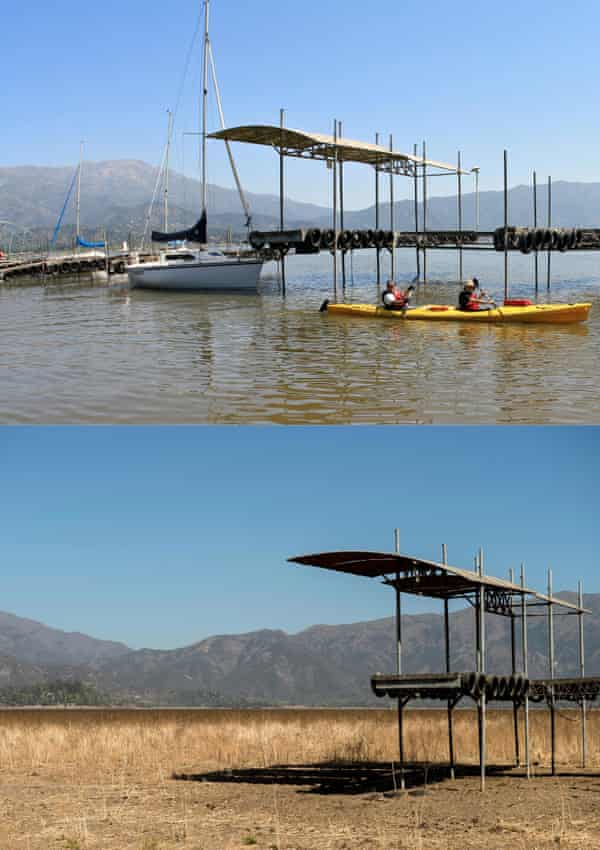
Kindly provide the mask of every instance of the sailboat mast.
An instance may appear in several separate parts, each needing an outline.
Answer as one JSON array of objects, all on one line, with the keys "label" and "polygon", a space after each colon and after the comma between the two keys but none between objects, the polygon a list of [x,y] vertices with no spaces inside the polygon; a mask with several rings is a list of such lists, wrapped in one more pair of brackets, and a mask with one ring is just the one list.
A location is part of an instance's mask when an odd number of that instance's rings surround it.
[{"label": "sailboat mast", "polygon": [[203,75],[202,86],[203,90],[202,103],[202,125],[201,129],[202,143],[202,209],[203,215],[206,211],[207,201],[206,162],[206,147],[207,143],[206,132],[206,120],[208,85],[209,38],[208,30],[209,22],[209,0],[204,0],[205,9],[204,22],[204,42],[203,65]]},{"label": "sailboat mast", "polygon": [[80,153],[77,184],[76,209],[76,237],[79,237],[80,231],[80,207],[81,185],[81,176],[83,156],[83,140],[80,143]]},{"label": "sailboat mast", "polygon": [[170,149],[172,133],[173,119],[173,113],[169,110],[167,110],[168,116],[168,130],[166,152],[165,175],[164,200],[164,232],[168,231],[168,203],[169,181],[169,169]]}]

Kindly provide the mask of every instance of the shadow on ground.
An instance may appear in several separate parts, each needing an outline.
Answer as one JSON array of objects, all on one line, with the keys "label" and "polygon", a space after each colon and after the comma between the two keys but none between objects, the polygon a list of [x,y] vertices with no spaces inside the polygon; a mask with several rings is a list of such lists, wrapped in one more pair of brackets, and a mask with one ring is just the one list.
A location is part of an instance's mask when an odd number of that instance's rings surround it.
[{"label": "shadow on ground", "polygon": [[[391,795],[400,791],[402,775],[399,767],[388,762],[334,763],[327,762],[302,765],[276,765],[265,768],[230,769],[203,773],[173,773],[172,779],[202,782],[251,784],[273,784],[302,786],[302,793],[337,794],[349,794],[382,793]],[[447,780],[449,776],[449,767],[413,762],[404,766],[404,784],[409,793],[422,794],[427,786]],[[509,765],[495,765],[487,767],[487,775],[503,773],[507,776],[518,776]],[[479,776],[479,766],[461,766],[456,768],[456,777]]]}]

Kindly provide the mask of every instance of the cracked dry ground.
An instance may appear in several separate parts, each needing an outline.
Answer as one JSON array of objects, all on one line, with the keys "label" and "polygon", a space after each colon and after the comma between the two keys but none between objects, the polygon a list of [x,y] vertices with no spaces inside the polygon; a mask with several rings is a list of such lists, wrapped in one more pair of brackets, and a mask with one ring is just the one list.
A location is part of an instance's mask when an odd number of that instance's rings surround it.
[{"label": "cracked dry ground", "polygon": [[176,780],[165,776],[148,777],[127,771],[112,775],[93,774],[93,764],[85,777],[41,769],[32,772],[4,771],[0,784],[0,850],[220,850],[251,846],[281,850],[382,850],[460,848],[531,850],[538,848],[600,848],[600,776],[597,772],[584,775],[540,776],[528,781],[517,772],[489,777],[486,794],[480,794],[476,775],[415,787],[405,792],[318,793],[312,786]]}]

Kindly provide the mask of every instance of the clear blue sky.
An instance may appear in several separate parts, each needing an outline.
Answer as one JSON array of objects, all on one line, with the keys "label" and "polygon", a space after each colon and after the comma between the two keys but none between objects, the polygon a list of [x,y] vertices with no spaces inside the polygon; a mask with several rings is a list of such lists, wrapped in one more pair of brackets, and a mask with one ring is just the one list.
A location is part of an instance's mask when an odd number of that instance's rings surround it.
[{"label": "clear blue sky", "polygon": [[[437,559],[442,541],[447,543],[450,563],[469,568],[477,546],[484,546],[487,572],[501,576],[524,560],[530,585],[544,587],[546,567],[554,568],[555,589],[574,589],[580,575],[588,592],[600,592],[597,519],[599,514],[600,428],[464,428],[440,427],[280,428],[133,428],[5,428],[0,429],[1,511],[2,518],[0,608],[61,628],[124,641],[130,645],[164,648],[187,644],[214,633],[233,633],[269,627],[295,631],[311,624],[350,622],[391,615],[393,595],[376,582],[285,563],[287,556],[343,548],[393,549],[393,526],[400,526],[403,552]],[[406,599],[406,611],[439,610],[439,603]]]},{"label": "clear blue sky", "polygon": [[[531,168],[557,179],[599,180],[596,138],[600,135],[598,43],[600,4],[551,0],[538,7],[510,0],[500,6],[468,0],[457,5],[434,0],[425,6],[384,0],[371,6],[359,0],[311,0],[301,6],[279,0],[245,3],[213,0],[211,33],[228,124],[277,123],[280,107],[286,107],[288,125],[321,132],[330,132],[333,117],[343,121],[347,136],[371,140],[376,132],[393,133],[397,148],[405,149],[426,138],[431,157],[453,161],[460,146],[466,167],[482,167],[481,189],[501,187],[503,146],[511,150],[511,183],[526,182]],[[72,0],[4,5],[2,19],[3,43],[0,57],[2,133],[0,164],[72,164],[77,160],[79,139],[86,139],[88,159],[134,158],[159,163],[166,130],[165,109],[174,107],[190,43],[200,12],[200,0],[180,0],[175,6],[136,0],[83,4]],[[182,130],[197,130],[200,50],[197,42],[177,119],[174,167],[192,172],[195,140],[183,141]],[[244,182],[251,191],[277,192],[279,167],[272,151],[236,145]],[[287,190],[293,198],[327,203],[328,191],[324,165],[290,162]],[[356,208],[372,203],[372,178],[369,169],[348,170],[346,206]],[[211,158],[209,177],[217,183],[232,185],[222,148]],[[453,181],[436,180],[430,194],[453,193]],[[396,197],[406,195],[409,186],[398,184]],[[210,120],[216,129],[217,114],[213,103]]]}]

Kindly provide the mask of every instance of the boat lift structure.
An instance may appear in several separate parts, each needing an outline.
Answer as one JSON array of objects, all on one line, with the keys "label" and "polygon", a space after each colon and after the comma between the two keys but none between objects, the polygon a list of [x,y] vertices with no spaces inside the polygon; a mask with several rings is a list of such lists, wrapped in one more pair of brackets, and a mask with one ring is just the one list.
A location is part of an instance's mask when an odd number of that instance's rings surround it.
[{"label": "boat lift structure", "polygon": [[[405,785],[405,756],[403,730],[403,710],[410,700],[438,700],[447,705],[449,770],[452,779],[455,774],[453,712],[458,702],[467,696],[477,704],[479,745],[480,787],[485,790],[486,768],[486,706],[491,700],[513,703],[515,765],[524,765],[530,778],[529,719],[530,702],[546,702],[550,711],[551,737],[551,773],[556,773],[556,703],[567,700],[581,706],[582,766],[586,767],[586,705],[600,695],[600,678],[585,677],[583,615],[590,612],[583,607],[583,589],[579,581],[577,605],[555,596],[552,590],[552,571],[548,571],[547,594],[526,587],[523,565],[518,584],[511,569],[509,581],[484,574],[484,552],[480,549],[475,559],[475,571],[449,566],[443,544],[441,562],[430,561],[401,554],[397,529],[395,552],[339,551],[297,556],[287,559],[291,562],[379,580],[395,591],[396,655],[396,672],[389,674],[376,673],[371,679],[372,691],[379,697],[388,696],[397,700],[399,759],[401,787]],[[433,674],[404,674],[402,667],[402,621],[401,600],[403,592],[443,601],[445,671]],[[455,673],[452,668],[449,622],[449,600],[463,600],[473,607],[475,622],[475,670]],[[578,616],[579,656],[579,678],[555,678],[554,635],[554,618],[558,615]],[[488,670],[486,658],[486,613],[510,618],[511,675],[499,676]],[[528,671],[528,618],[542,615],[547,619],[548,641],[548,678],[531,680]],[[518,724],[519,708],[524,712],[524,739],[522,752]],[[517,630],[520,623],[520,653]],[[516,666],[519,654],[521,669]]]},{"label": "boat lift structure", "polygon": [[[283,295],[286,289],[285,258],[291,248],[300,253],[317,253],[321,250],[331,251],[333,264],[333,293],[337,300],[338,256],[340,252],[342,287],[346,285],[346,252],[361,248],[376,248],[377,286],[381,287],[381,250],[389,250],[391,278],[395,276],[395,248],[412,247],[416,250],[417,281],[427,283],[427,252],[434,248],[458,250],[458,278],[463,281],[463,251],[468,250],[494,250],[504,254],[504,299],[509,297],[509,252],[518,251],[535,256],[534,276],[536,294],[539,287],[539,252],[547,255],[547,289],[550,289],[552,251],[600,250],[600,228],[552,228],[551,177],[548,178],[548,205],[546,226],[538,219],[537,176],[533,171],[533,221],[531,227],[517,227],[509,225],[508,180],[508,152],[504,150],[504,224],[494,231],[481,231],[479,227],[479,166],[464,169],[460,150],[455,165],[427,158],[426,142],[422,142],[420,153],[415,143],[412,154],[395,150],[391,134],[387,146],[381,143],[380,134],[375,134],[375,144],[345,138],[342,134],[342,123],[334,120],[332,136],[284,127],[284,109],[281,109],[279,125],[246,125],[222,129],[207,136],[227,143],[239,142],[270,147],[279,155],[279,231],[253,231],[250,235],[251,246],[266,258],[280,261]],[[286,230],[284,203],[285,157],[325,161],[332,172],[332,227],[326,229]],[[344,226],[344,163],[361,163],[374,169],[375,217],[374,230],[347,230]],[[443,176],[455,176],[457,192],[457,226],[455,230],[430,230],[428,224],[428,180]],[[408,178],[413,184],[414,208],[414,230],[396,232],[394,217],[394,180],[396,176]],[[463,179],[472,176],[475,182],[475,228],[464,229]],[[389,226],[384,229],[380,213],[380,179],[383,175],[389,182]]]},{"label": "boat lift structure", "polygon": [[[390,206],[390,230],[394,233],[394,176],[408,177],[414,184],[415,244],[420,277],[420,249],[423,255],[423,276],[427,280],[427,245],[419,242],[418,187],[422,183],[423,199],[422,232],[427,233],[427,177],[454,175],[458,177],[460,230],[462,230],[462,177],[471,173],[479,174],[479,168],[469,172],[462,169],[460,152],[456,166],[428,159],[426,155],[426,142],[422,146],[422,155],[418,156],[416,144],[412,154],[394,150],[393,137],[389,135],[389,146],[382,145],[377,133],[374,144],[345,138],[342,134],[342,123],[334,119],[332,136],[285,128],[283,108],[280,112],[280,125],[248,125],[223,129],[208,136],[213,139],[242,142],[274,148],[279,155],[280,169],[279,193],[280,219],[279,239],[266,236],[270,246],[274,246],[281,261],[282,287],[285,294],[285,256],[291,240],[296,246],[298,241],[280,238],[285,232],[284,199],[284,163],[286,157],[325,161],[332,172],[333,196],[333,239],[325,247],[331,251],[333,259],[333,288],[337,292],[338,266],[338,248],[341,252],[342,285],[346,283],[345,253],[351,245],[343,247],[337,243],[339,235],[344,232],[344,186],[343,171],[344,163],[359,163],[373,167],[375,174],[375,230],[380,230],[380,175],[387,175],[389,180]],[[377,283],[381,281],[381,245],[373,245],[377,251]],[[391,272],[393,278],[395,271],[395,254],[391,249]],[[262,234],[256,233],[253,241],[261,240]],[[462,275],[462,253],[460,259]]]}]

